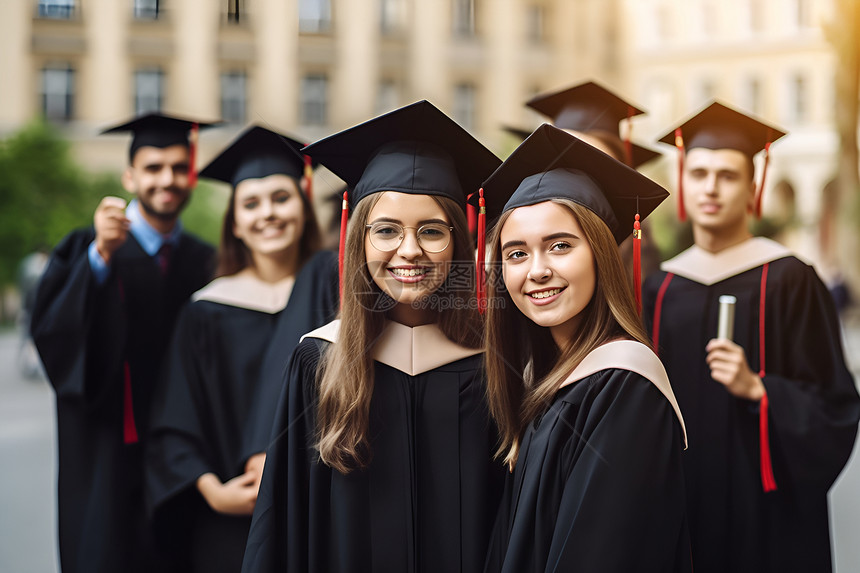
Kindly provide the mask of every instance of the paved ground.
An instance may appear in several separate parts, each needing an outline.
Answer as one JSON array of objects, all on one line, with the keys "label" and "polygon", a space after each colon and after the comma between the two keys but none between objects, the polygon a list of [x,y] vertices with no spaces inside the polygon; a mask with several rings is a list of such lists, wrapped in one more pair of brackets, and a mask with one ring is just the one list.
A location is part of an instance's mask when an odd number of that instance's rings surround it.
[{"label": "paved ground", "polygon": [[[44,379],[29,380],[22,375],[17,363],[19,341],[14,332],[0,332],[0,461],[0,573],[53,573],[57,571],[56,544],[55,491],[56,461],[53,393]],[[830,493],[836,572],[851,573],[860,571],[860,477],[860,440],[848,465]],[[845,339],[848,358],[856,377],[860,380],[860,316],[851,320]]]}]

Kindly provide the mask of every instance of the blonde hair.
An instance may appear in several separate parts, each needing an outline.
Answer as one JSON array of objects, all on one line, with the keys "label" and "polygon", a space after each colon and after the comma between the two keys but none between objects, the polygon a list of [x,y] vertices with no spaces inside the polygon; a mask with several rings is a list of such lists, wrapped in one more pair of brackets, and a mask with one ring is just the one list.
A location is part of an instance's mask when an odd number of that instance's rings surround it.
[{"label": "blonde hair", "polygon": [[[488,381],[488,401],[491,414],[498,424],[501,438],[497,456],[504,456],[505,462],[512,466],[517,461],[522,434],[529,423],[547,409],[559,387],[585,356],[600,345],[617,338],[633,339],[650,347],[650,342],[636,309],[632,288],[613,235],[602,219],[585,207],[566,199],[551,199],[572,212],[593,252],[596,277],[594,294],[584,310],[578,331],[564,348],[559,348],[552,338],[549,328],[538,326],[516,308],[502,281],[494,280],[489,281],[485,356]],[[512,210],[504,213],[493,229],[489,240],[490,268],[497,272],[501,269],[501,231]]]},{"label": "blonde hair", "polygon": [[[373,346],[385,327],[385,314],[379,308],[384,305],[387,295],[375,284],[367,270],[365,247],[366,224],[371,211],[382,194],[377,193],[358,203],[349,222],[345,246],[341,322],[338,338],[349,343],[330,345],[324,354],[317,371],[319,397],[316,447],[323,462],[345,475],[354,469],[367,467],[372,457],[368,436],[370,404],[374,387]],[[451,272],[437,291],[453,298],[448,303],[437,307],[439,327],[447,338],[463,346],[481,348],[483,331],[474,296],[474,260],[465,216],[460,206],[449,198],[430,195],[444,211],[453,228],[453,263],[463,265],[453,282]]]}]

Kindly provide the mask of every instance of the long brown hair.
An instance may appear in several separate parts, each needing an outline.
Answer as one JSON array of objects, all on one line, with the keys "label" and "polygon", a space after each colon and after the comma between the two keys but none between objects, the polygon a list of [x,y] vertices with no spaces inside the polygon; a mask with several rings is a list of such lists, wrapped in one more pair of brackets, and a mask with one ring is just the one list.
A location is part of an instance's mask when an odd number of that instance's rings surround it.
[{"label": "long brown hair", "polygon": [[[583,310],[578,331],[564,348],[559,348],[552,337],[549,328],[538,326],[518,310],[501,280],[489,280],[485,357],[488,380],[488,400],[491,413],[499,426],[501,442],[497,455],[504,456],[507,463],[513,465],[517,459],[521,437],[527,425],[547,408],[561,384],[587,354],[599,346],[615,338],[633,339],[650,347],[647,334],[637,313],[632,288],[622,263],[618,247],[608,226],[592,211],[567,199],[551,199],[556,203],[571,210],[594,254],[596,281],[593,297]],[[490,268],[497,272],[501,269],[501,231],[512,210],[504,212],[490,234]]]},{"label": "long brown hair", "polygon": [[[370,403],[374,387],[373,347],[385,327],[384,307],[391,301],[373,281],[367,269],[365,247],[366,224],[370,213],[382,194],[377,193],[358,203],[348,224],[344,260],[344,279],[339,340],[350,342],[330,345],[322,358],[317,373],[319,396],[317,431],[317,447],[322,461],[343,474],[368,465],[372,456],[368,436]],[[433,295],[451,297],[446,303],[435,306],[438,312],[438,325],[447,338],[463,346],[481,348],[483,330],[474,295],[474,258],[471,250],[467,223],[462,208],[451,199],[430,195],[443,209],[453,228],[453,264],[459,265],[456,273],[450,271],[445,281]]]},{"label": "long brown hair", "polygon": [[[232,275],[248,267],[252,261],[252,256],[250,251],[243,241],[234,235],[236,190],[234,185],[222,223],[221,240],[218,255],[218,262],[215,277],[219,277]],[[302,267],[307,260],[321,247],[321,234],[313,207],[305,194],[301,189],[300,181],[296,177],[288,176],[296,186],[294,192],[298,194],[302,204],[304,220],[304,228],[299,243],[298,268]]]}]

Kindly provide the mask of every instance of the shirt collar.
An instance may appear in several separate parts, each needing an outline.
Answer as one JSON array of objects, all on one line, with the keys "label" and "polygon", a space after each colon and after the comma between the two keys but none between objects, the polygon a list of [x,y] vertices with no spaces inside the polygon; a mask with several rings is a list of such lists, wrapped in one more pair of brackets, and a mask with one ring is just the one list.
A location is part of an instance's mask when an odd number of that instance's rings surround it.
[{"label": "shirt collar", "polygon": [[126,216],[130,222],[130,231],[146,253],[152,256],[156,255],[164,243],[168,243],[175,247],[177,246],[179,241],[182,230],[182,224],[181,219],[177,221],[170,233],[163,235],[151,226],[144,218],[141,212],[141,208],[137,199],[133,199],[128,205],[126,211]]}]

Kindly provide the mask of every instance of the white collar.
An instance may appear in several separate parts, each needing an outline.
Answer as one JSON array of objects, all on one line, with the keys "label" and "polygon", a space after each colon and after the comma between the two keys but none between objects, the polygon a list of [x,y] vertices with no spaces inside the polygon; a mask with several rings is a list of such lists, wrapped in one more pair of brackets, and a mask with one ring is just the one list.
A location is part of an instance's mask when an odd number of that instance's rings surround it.
[{"label": "white collar", "polygon": [[658,357],[646,346],[638,342],[630,340],[620,340],[603,344],[589,353],[565,380],[560,387],[572,384],[602,370],[611,369],[618,369],[631,371],[639,374],[652,382],[670,403],[680,423],[684,436],[685,450],[687,446],[687,437],[684,421],[665,369]]},{"label": "white collar", "polygon": [[661,265],[661,270],[675,274],[707,286],[712,285],[772,261],[792,255],[791,251],[779,243],[763,237],[755,237],[716,253],[711,253],[695,245]]},{"label": "white collar", "polygon": [[295,277],[289,277],[275,283],[268,283],[261,280],[247,269],[235,274],[215,279],[202,289],[192,295],[192,301],[204,300],[231,306],[273,314],[277,313],[285,308],[289,300],[295,281]]},{"label": "white collar", "polygon": [[[458,345],[446,337],[437,324],[433,324],[411,327],[392,321],[387,321],[381,336],[373,346],[373,359],[410,375],[415,376],[454,362],[484,352],[479,348],[469,348]],[[333,343],[337,342],[341,321],[338,319],[303,336],[302,338],[317,338]]]}]

